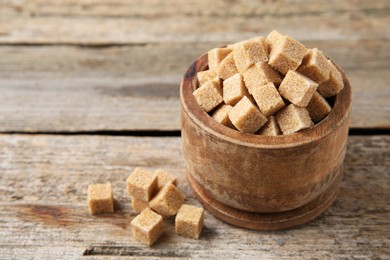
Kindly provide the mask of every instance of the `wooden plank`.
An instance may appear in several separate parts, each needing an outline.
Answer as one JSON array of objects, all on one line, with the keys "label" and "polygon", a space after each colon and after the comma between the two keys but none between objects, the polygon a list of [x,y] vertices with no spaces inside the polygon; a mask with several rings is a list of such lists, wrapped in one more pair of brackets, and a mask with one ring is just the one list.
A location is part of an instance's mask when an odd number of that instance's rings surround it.
[{"label": "wooden plank", "polygon": [[107,0],[94,3],[90,1],[60,1],[56,3],[46,0],[26,1],[2,1],[0,8],[1,12],[0,25],[0,44],[80,44],[97,45],[160,42],[207,42],[214,41],[233,42],[259,34],[266,34],[274,28],[295,36],[300,40],[334,40],[357,39],[389,39],[390,35],[389,21],[390,3],[386,1],[335,1],[331,4],[327,2],[285,1],[266,1],[259,3],[252,1],[225,2],[219,1],[212,6],[206,0],[185,2],[179,1],[170,2],[150,1],[117,1],[113,3]]},{"label": "wooden plank", "polygon": [[183,16],[223,16],[240,15],[244,16],[253,15],[261,16],[268,15],[297,15],[307,13],[319,14],[330,12],[339,13],[343,12],[361,10],[365,12],[376,11],[387,6],[385,1],[380,1],[376,0],[368,2],[363,0],[351,1],[351,0],[340,2],[336,0],[327,1],[327,3],[298,0],[292,1],[279,0],[273,1],[259,1],[243,0],[235,2],[229,2],[221,0],[214,1],[212,6],[208,0],[189,0],[184,2],[179,0],[164,1],[146,0],[69,0],[56,1],[44,0],[21,0],[17,1],[9,0],[2,0],[1,5],[3,14],[14,15],[55,16],[82,16],[115,17],[119,16],[124,17],[143,16],[145,17],[178,15]]},{"label": "wooden plank", "polygon": [[[123,255],[152,258],[165,257],[230,258],[296,258],[301,259],[308,256],[312,258],[386,258],[390,253],[390,176],[388,170],[390,166],[390,136],[350,136],[345,165],[345,176],[338,200],[324,215],[302,227],[276,232],[259,232],[238,228],[222,223],[207,212],[205,216],[205,227],[199,241],[180,237],[175,234],[173,219],[166,221],[166,232],[158,243],[150,248],[141,245],[132,238],[128,223],[135,215],[129,204],[129,198],[125,191],[125,179],[134,167],[139,166],[150,168],[162,167],[179,177],[179,186],[186,194],[188,203],[199,204],[192,196],[185,178],[185,166],[182,156],[180,138],[164,138],[89,136],[11,135],[0,135],[0,223],[0,254],[4,258],[76,258],[84,255]],[[112,181],[119,208],[114,215],[89,216],[86,204],[86,191],[88,183]]]},{"label": "wooden plank", "polygon": [[[116,130],[180,130],[179,113],[179,87],[181,76],[195,58],[210,49],[223,43],[186,43],[173,45],[167,44],[150,44],[142,46],[121,46],[101,48],[89,48],[69,46],[0,46],[0,53],[0,79],[0,131],[23,131],[42,132]],[[362,40],[360,41],[309,41],[304,43],[309,46],[317,46],[342,66],[350,78],[353,89],[353,109],[351,126],[361,128],[390,128],[390,93],[389,88],[390,76],[387,72],[390,65],[390,41],[376,40]]]}]

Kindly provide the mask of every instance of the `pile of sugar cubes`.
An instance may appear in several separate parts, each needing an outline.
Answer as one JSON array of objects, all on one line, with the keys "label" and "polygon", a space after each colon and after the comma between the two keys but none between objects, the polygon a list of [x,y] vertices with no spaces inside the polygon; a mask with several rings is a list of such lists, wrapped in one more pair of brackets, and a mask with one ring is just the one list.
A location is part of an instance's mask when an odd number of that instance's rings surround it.
[{"label": "pile of sugar cubes", "polygon": [[247,133],[273,136],[290,134],[310,127],[324,119],[332,111],[328,100],[340,92],[344,86],[342,75],[332,62],[325,57],[321,51],[316,48],[308,49],[301,43],[289,36],[273,31],[266,38],[257,37],[229,45],[225,48],[216,48],[208,51],[208,70],[197,72],[198,87],[193,94],[198,104],[218,122],[228,127]]},{"label": "pile of sugar cubes", "polygon": [[[132,232],[134,237],[141,242],[147,245],[151,245],[164,233],[164,223],[163,219],[176,215],[175,220],[175,229],[177,234],[187,237],[198,239],[203,227],[204,217],[204,212],[203,208],[190,205],[184,204],[185,195],[176,187],[176,178],[164,170],[159,169],[155,171],[151,171],[141,168],[136,168],[127,179],[126,183],[128,192],[131,197],[131,204],[133,209],[140,214],[131,221]],[[114,213],[114,201],[111,183],[89,185],[88,190],[88,196],[89,210],[91,214],[110,213]]]}]

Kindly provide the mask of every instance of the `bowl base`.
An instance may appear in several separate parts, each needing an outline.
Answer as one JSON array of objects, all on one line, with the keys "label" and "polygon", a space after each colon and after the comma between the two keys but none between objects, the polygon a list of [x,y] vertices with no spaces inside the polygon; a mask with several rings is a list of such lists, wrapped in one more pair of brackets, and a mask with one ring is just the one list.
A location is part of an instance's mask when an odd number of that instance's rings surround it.
[{"label": "bowl base", "polygon": [[192,178],[191,174],[188,174],[188,179],[191,187],[195,195],[205,208],[215,216],[225,222],[241,227],[257,230],[277,230],[289,228],[303,224],[315,218],[329,208],[336,199],[338,194],[342,177],[342,173],[340,173],[327,190],[326,190],[310,202],[298,208],[288,211],[273,213],[257,213],[245,211],[228,206],[214,199],[201,187],[197,181]]}]

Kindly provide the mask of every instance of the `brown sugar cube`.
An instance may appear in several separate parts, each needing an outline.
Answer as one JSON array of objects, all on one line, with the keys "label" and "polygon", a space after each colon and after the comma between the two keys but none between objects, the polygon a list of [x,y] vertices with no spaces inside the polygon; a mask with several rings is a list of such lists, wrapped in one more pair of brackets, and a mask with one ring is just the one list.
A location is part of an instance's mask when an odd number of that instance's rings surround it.
[{"label": "brown sugar cube", "polygon": [[168,184],[163,187],[153,199],[149,202],[150,207],[158,213],[166,217],[175,215],[183,203],[184,201],[185,196],[184,195],[175,185],[171,184]]},{"label": "brown sugar cube", "polygon": [[204,221],[204,209],[199,207],[183,204],[177,214],[175,221],[175,229],[177,234],[187,237],[191,238],[198,239],[203,227]]},{"label": "brown sugar cube", "polygon": [[114,211],[114,201],[112,187],[111,183],[106,183],[104,184],[92,184],[88,186],[88,199],[89,211],[91,215],[93,215],[103,213],[113,213]]},{"label": "brown sugar cube", "polygon": [[306,77],[297,72],[290,70],[286,75],[279,87],[279,91],[282,96],[297,106],[302,107],[306,107],[312,97],[318,86],[318,84]]},{"label": "brown sugar cube", "polygon": [[[241,41],[230,44],[228,44],[226,48],[230,48],[233,52],[235,46],[238,44],[242,43],[243,42],[247,40],[243,40]],[[256,38],[255,36],[254,38]],[[253,39],[252,37],[251,39]]]},{"label": "brown sugar cube", "polygon": [[270,116],[268,119],[267,123],[258,131],[255,133],[258,134],[268,136],[274,136],[281,135],[282,133],[280,129],[274,116]]},{"label": "brown sugar cube", "polygon": [[205,70],[207,71],[202,71],[197,73],[197,78],[200,86],[211,80],[213,80],[218,81],[219,79],[215,70]]},{"label": "brown sugar cube", "polygon": [[309,127],[313,126],[313,122],[312,122],[308,111],[304,108],[295,106],[294,104],[291,104],[285,108],[277,113],[275,117],[280,128],[284,135],[290,134]]},{"label": "brown sugar cube", "polygon": [[259,108],[263,115],[267,117],[274,114],[285,106],[285,104],[278,91],[273,83],[269,83],[265,85],[260,85],[259,87],[255,88],[252,89],[252,95]]},{"label": "brown sugar cube", "polygon": [[157,183],[158,191],[166,185],[171,183],[172,184],[176,185],[177,181],[177,179],[176,177],[161,169],[154,170],[157,175]]},{"label": "brown sugar cube", "polygon": [[307,109],[311,118],[314,123],[317,123],[322,120],[325,116],[329,114],[331,110],[330,106],[324,97],[323,97],[316,91],[314,94],[307,107]]},{"label": "brown sugar cube", "polygon": [[328,80],[322,83],[318,86],[318,92],[325,98],[333,96],[339,93],[343,89],[344,85],[342,75],[332,62],[328,60],[328,62],[330,66],[330,76]]},{"label": "brown sugar cube", "polygon": [[295,70],[301,63],[304,57],[307,50],[304,45],[289,36],[283,36],[281,37],[277,35],[271,37],[267,40],[271,50],[268,63],[274,68],[285,75],[289,70]]},{"label": "brown sugar cube", "polygon": [[325,81],[329,79],[330,73],[330,67],[328,62],[326,58],[321,51],[320,51],[316,48],[309,50],[306,54],[303,60],[301,65],[297,68],[297,71],[303,75],[311,79],[317,83],[320,83]]},{"label": "brown sugar cube", "polygon": [[207,112],[211,111],[213,109],[223,102],[222,90],[218,82],[217,82],[213,80],[207,82],[198,88],[193,92],[193,94],[199,105]]},{"label": "brown sugar cube", "polygon": [[210,70],[216,70],[220,64],[223,59],[232,52],[232,48],[214,48],[208,52],[208,65]]},{"label": "brown sugar cube", "polygon": [[259,62],[267,62],[268,60],[267,46],[263,37],[256,37],[236,44],[234,45],[233,54],[236,66],[239,72],[242,73],[248,68],[252,65]]},{"label": "brown sugar cube", "polygon": [[246,86],[250,94],[252,94],[252,89],[257,87],[260,85],[264,85],[270,82],[274,83],[275,84],[280,84],[282,81],[282,79],[278,72],[272,68],[266,63],[262,62],[260,62],[253,65],[246,70],[243,74],[243,78]]},{"label": "brown sugar cube", "polygon": [[143,243],[150,246],[161,236],[164,230],[164,225],[162,216],[154,212],[150,208],[146,208],[137,216],[131,222],[132,231],[134,238]]},{"label": "brown sugar cube", "polygon": [[254,133],[266,123],[267,119],[245,95],[231,110],[228,115],[231,122],[239,131],[249,133]]},{"label": "brown sugar cube", "polygon": [[268,52],[268,54],[270,54],[272,50],[274,44],[275,45],[277,43],[282,41],[283,35],[278,32],[279,31],[274,30],[273,31],[269,33],[270,34],[266,37],[266,41]]},{"label": "brown sugar cube", "polygon": [[228,116],[228,113],[231,111],[232,107],[233,106],[221,104],[217,109],[216,109],[212,116],[213,119],[219,123],[232,128],[234,127],[231,122]]},{"label": "brown sugar cube", "polygon": [[149,207],[149,203],[138,199],[134,197],[131,197],[131,205],[134,210],[138,213],[142,212],[145,209]]},{"label": "brown sugar cube", "polygon": [[129,195],[138,199],[146,202],[150,200],[153,196],[157,190],[157,175],[152,172],[142,168],[135,168],[132,174],[128,177],[126,182],[127,184],[127,188]]},{"label": "brown sugar cube", "polygon": [[223,98],[224,102],[228,105],[234,105],[239,101],[243,98],[241,97],[248,95],[248,93],[242,78],[240,74],[238,73],[226,79],[223,83]]},{"label": "brown sugar cube", "polygon": [[233,55],[233,53],[231,53],[223,59],[217,69],[217,73],[220,78],[224,80],[232,76],[237,73],[238,73],[237,67],[236,67]]}]

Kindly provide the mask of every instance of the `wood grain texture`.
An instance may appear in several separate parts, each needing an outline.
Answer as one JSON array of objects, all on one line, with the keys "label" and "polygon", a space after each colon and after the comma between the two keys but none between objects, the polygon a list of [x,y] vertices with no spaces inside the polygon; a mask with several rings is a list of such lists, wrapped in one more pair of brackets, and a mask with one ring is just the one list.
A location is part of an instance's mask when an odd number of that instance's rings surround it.
[{"label": "wood grain texture", "polygon": [[[0,255],[4,258],[76,258],[84,255],[123,255],[152,258],[163,257],[231,258],[286,258],[301,259],[305,257],[318,258],[386,258],[390,253],[390,189],[390,154],[389,150],[390,136],[353,136],[349,138],[345,167],[345,175],[339,197],[334,205],[320,217],[304,226],[286,231],[260,232],[238,228],[221,222],[207,212],[205,216],[205,227],[199,241],[180,237],[174,234],[173,219],[166,222],[167,229],[160,241],[152,248],[145,247],[134,240],[129,229],[129,222],[136,215],[130,208],[129,198],[125,191],[125,179],[133,168],[139,166],[150,168],[162,167],[179,177],[179,187],[187,194],[187,203],[199,205],[191,194],[185,178],[185,166],[181,152],[180,138],[164,138],[32,135],[0,135],[0,243]],[[89,183],[112,181],[118,209],[116,214],[93,217],[88,214],[86,192]]]},{"label": "wood grain texture", "polygon": [[0,6],[1,14],[1,25],[0,44],[79,44],[96,45],[142,43],[157,42],[202,42],[219,41],[232,42],[251,37],[258,34],[265,34],[274,28],[288,34],[292,34],[300,40],[381,39],[390,39],[390,30],[388,26],[390,20],[389,14],[390,5],[389,1],[336,1],[320,3],[316,1],[309,3],[305,1],[263,1],[259,4],[255,1],[218,1],[211,6],[209,0],[184,2],[180,1],[167,2],[153,1],[95,1],[61,1],[56,3],[46,0],[26,1],[2,1]]},{"label": "wood grain texture", "polygon": [[[0,53],[0,77],[0,131],[20,131],[45,132],[115,130],[179,130],[179,86],[182,75],[195,58],[211,48],[224,43],[203,43],[149,44],[139,46],[117,46],[101,48],[92,48],[65,46],[0,46]],[[389,87],[390,77],[388,73],[390,56],[390,40],[361,40],[355,41],[343,40],[341,41],[305,41],[306,46],[317,46],[342,67],[350,79],[353,95],[353,105],[351,126],[361,128],[390,128],[390,92]]]}]

